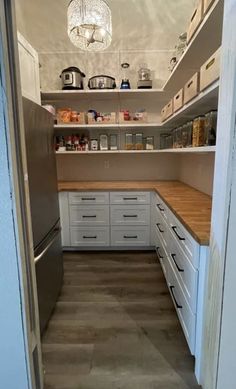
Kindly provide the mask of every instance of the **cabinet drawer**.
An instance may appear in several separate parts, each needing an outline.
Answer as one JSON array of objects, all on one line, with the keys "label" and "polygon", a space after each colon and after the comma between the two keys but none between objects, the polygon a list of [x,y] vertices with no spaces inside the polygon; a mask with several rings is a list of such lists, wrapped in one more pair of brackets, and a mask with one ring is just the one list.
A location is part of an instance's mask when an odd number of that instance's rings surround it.
[{"label": "cabinet drawer", "polygon": [[69,209],[70,225],[73,226],[81,225],[88,226],[96,225],[97,226],[102,225],[104,226],[109,225],[109,206],[92,205],[88,206],[84,205],[70,205]]},{"label": "cabinet drawer", "polygon": [[167,282],[168,282],[167,275],[167,254],[163,246],[162,242],[156,232],[155,231],[154,238],[154,244],[157,256],[160,263],[162,267],[163,272]]},{"label": "cabinet drawer", "polygon": [[168,208],[162,199],[156,194],[154,194],[153,199],[153,212],[158,214],[162,216],[160,217],[163,217],[165,221],[168,221]]},{"label": "cabinet drawer", "polygon": [[196,316],[191,310],[188,304],[174,271],[168,257],[167,261],[168,265],[167,269],[168,277],[168,285],[172,299],[174,304],[181,324],[188,344],[192,355],[196,354],[195,353],[195,336],[196,320]]},{"label": "cabinet drawer", "polygon": [[109,227],[95,227],[97,228],[91,227],[70,227],[71,246],[109,246]]},{"label": "cabinet drawer", "polygon": [[113,204],[150,204],[150,192],[111,192],[110,195],[110,203]]},{"label": "cabinet drawer", "polygon": [[173,268],[181,286],[184,293],[187,301],[193,313],[196,313],[197,301],[197,295],[198,275],[198,271],[194,268],[189,260],[184,253],[175,242],[173,239],[168,247],[167,253],[172,264]]},{"label": "cabinet drawer", "polygon": [[[158,237],[159,237],[163,244],[166,250],[170,243],[170,235],[169,228],[165,222],[166,221],[162,220],[158,219],[160,220],[156,220],[156,222],[154,226],[153,227]],[[159,217],[160,219],[160,216]]]},{"label": "cabinet drawer", "polygon": [[114,225],[149,225],[150,223],[150,206],[148,205],[115,205],[111,206],[111,224]]},{"label": "cabinet drawer", "polygon": [[150,243],[150,231],[149,227],[124,227],[126,226],[121,227],[117,226],[119,227],[111,227],[111,245],[114,246],[148,246]]},{"label": "cabinet drawer", "polygon": [[199,266],[199,245],[192,237],[183,226],[179,221],[173,214],[174,213],[170,212],[170,226],[171,234],[175,241],[184,252],[192,264],[197,270]]},{"label": "cabinet drawer", "polygon": [[69,204],[73,205],[74,204],[109,204],[109,193],[105,192],[69,192]]}]

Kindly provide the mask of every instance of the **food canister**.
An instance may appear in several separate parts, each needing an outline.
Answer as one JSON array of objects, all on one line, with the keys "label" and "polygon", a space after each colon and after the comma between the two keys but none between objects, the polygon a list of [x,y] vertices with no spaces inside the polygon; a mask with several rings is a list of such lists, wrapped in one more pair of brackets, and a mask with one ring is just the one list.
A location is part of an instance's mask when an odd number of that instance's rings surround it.
[{"label": "food canister", "polygon": [[133,134],[131,133],[126,133],[125,136],[125,149],[128,150],[133,150],[134,146],[133,148]]},{"label": "food canister", "polygon": [[135,136],[135,149],[138,150],[143,150],[143,134],[141,133],[136,133]]},{"label": "food canister", "polygon": [[204,146],[205,142],[205,118],[204,116],[200,116],[193,120],[193,129],[192,142],[192,146],[195,147]]},{"label": "food canister", "polygon": [[154,137],[152,136],[147,136],[146,139],[146,150],[153,150],[154,148]]},{"label": "food canister", "polygon": [[216,144],[216,140],[217,122],[217,111],[210,111],[212,112],[208,112],[205,116],[205,145],[207,146],[211,146]]}]

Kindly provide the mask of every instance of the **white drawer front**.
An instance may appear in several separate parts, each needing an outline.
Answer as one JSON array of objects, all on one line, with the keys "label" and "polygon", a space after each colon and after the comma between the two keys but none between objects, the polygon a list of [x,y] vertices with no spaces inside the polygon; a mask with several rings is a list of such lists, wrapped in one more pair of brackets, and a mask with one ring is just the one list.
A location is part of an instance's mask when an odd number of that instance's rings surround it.
[{"label": "white drawer front", "polygon": [[154,225],[154,227],[155,231],[161,240],[166,250],[167,250],[167,248],[170,243],[170,237],[169,228],[162,218],[160,221],[156,220],[156,222]]},{"label": "white drawer front", "polygon": [[111,227],[111,245],[114,246],[148,246],[150,243],[150,231],[149,227],[128,227],[122,226],[124,227]]},{"label": "white drawer front", "polygon": [[114,205],[112,206],[111,207],[111,225],[149,225],[150,223],[150,206],[148,205]]},{"label": "white drawer front", "polygon": [[196,316],[191,310],[186,300],[183,292],[171,264],[168,258],[168,270],[167,268],[168,275],[168,285],[175,307],[186,338],[188,345],[193,356],[195,353],[195,340]]},{"label": "white drawer front", "polygon": [[70,205],[69,209],[70,225],[73,226],[83,225],[86,226],[108,226],[109,224],[109,206],[91,205],[90,206],[86,205]]},{"label": "white drawer front", "polygon": [[109,204],[109,193],[107,192],[69,192],[69,203],[70,205],[77,204],[86,204],[84,205],[93,204]]},{"label": "white drawer front", "polygon": [[154,244],[158,259],[162,267],[163,272],[167,282],[168,282],[167,267],[167,254],[165,250],[162,242],[156,232],[155,231],[154,238]]},{"label": "white drawer front", "polygon": [[109,227],[95,227],[97,228],[91,227],[70,227],[71,246],[104,246],[109,246]]},{"label": "white drawer front", "polygon": [[192,237],[187,231],[176,217],[170,211],[170,227],[172,235],[177,243],[182,249],[185,253],[195,268],[199,268],[199,245]]},{"label": "white drawer front", "polygon": [[197,295],[198,275],[198,271],[194,268],[189,260],[173,239],[171,243],[168,247],[167,253],[168,253],[171,262],[176,275],[180,283],[186,298],[191,309],[193,313],[196,313],[197,301]]},{"label": "white drawer front", "polygon": [[168,219],[169,210],[168,208],[164,201],[156,194],[154,194],[153,199],[153,212],[157,212],[157,214],[161,215],[164,219],[166,222]]},{"label": "white drawer front", "polygon": [[111,192],[110,195],[110,203],[113,204],[150,204],[150,192]]}]

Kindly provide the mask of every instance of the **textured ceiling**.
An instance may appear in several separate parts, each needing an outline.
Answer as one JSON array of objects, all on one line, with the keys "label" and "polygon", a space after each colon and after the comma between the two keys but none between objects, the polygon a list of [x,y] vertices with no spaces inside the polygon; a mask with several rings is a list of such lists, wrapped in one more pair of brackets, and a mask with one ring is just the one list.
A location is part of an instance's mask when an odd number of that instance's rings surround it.
[{"label": "textured ceiling", "polygon": [[[113,28],[113,39],[108,51],[127,50],[168,50],[172,49],[179,34],[185,31],[196,0],[109,0],[108,2],[112,10]],[[16,5],[17,27],[29,42],[35,47],[38,52],[65,52],[78,51],[69,41],[66,30],[67,26],[66,15],[68,0],[17,0]]]}]

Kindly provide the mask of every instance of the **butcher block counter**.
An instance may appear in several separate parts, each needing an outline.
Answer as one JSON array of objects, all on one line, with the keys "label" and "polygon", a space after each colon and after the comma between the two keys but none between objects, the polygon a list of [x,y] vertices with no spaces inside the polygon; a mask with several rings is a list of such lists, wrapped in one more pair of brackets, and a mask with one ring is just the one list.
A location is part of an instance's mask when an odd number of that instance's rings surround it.
[{"label": "butcher block counter", "polygon": [[100,181],[96,182],[76,181],[78,182],[58,182],[58,191],[133,191],[156,191],[159,195],[198,243],[205,246],[209,245],[210,234],[211,216],[212,201],[211,197],[179,181],[108,181],[104,182]]}]

